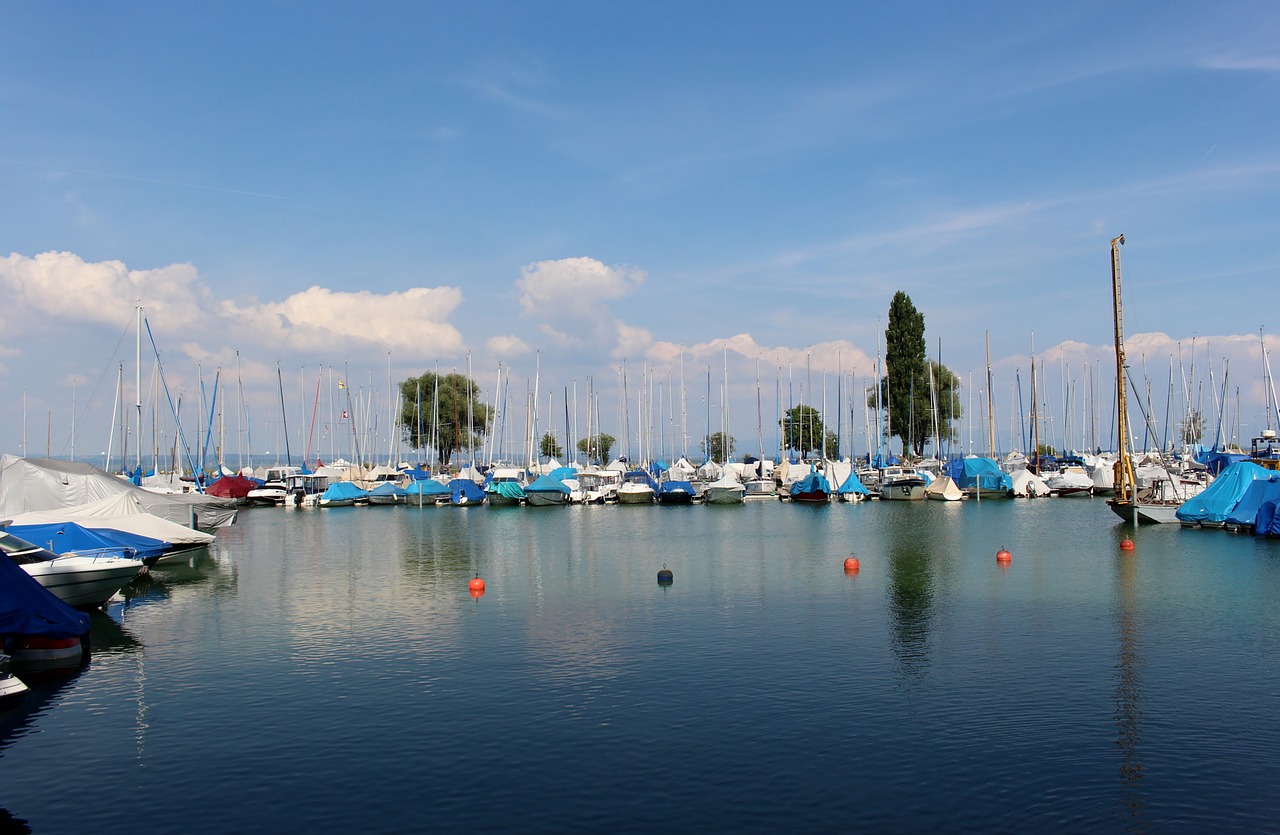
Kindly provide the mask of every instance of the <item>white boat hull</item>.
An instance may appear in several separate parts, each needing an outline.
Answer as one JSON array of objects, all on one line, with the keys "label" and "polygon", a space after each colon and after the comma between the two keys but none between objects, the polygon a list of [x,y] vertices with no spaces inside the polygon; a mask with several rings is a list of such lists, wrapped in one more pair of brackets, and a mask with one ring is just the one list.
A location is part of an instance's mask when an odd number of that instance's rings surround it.
[{"label": "white boat hull", "polygon": [[101,606],[134,578],[144,566],[141,561],[119,557],[78,557],[69,555],[42,562],[23,564],[22,568],[48,590],[69,605],[77,607],[90,607]]},{"label": "white boat hull", "polygon": [[650,488],[646,486],[638,486],[624,485],[618,489],[617,498],[619,504],[651,504],[654,500],[654,491]]}]

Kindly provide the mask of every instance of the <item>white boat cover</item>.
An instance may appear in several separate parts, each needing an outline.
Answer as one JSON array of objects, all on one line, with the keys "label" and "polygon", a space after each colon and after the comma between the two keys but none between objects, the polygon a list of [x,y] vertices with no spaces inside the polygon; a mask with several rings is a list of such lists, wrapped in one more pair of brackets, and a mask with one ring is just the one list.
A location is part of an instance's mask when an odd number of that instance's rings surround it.
[{"label": "white boat cover", "polygon": [[51,524],[72,521],[87,528],[118,530],[162,540],[175,545],[193,545],[208,544],[214,541],[215,536],[156,516],[145,511],[135,496],[121,494],[78,506],[22,513],[12,517],[12,523],[20,525]]},{"label": "white boat cover", "polygon": [[951,477],[941,476],[928,485],[925,490],[926,498],[939,499],[947,501],[960,501],[964,495]]},{"label": "white boat cover", "polygon": [[0,515],[7,518],[33,511],[53,510],[78,506],[121,495],[134,497],[144,511],[184,526],[214,528],[232,524],[236,516],[235,501],[195,493],[183,494],[161,494],[145,490],[88,464],[44,459],[23,458],[7,454],[0,457]]},{"label": "white boat cover", "polygon": [[1013,472],[1010,477],[1013,485],[1014,495],[1018,497],[1037,497],[1050,495],[1050,491],[1045,481],[1038,476],[1026,469],[1021,469]]}]

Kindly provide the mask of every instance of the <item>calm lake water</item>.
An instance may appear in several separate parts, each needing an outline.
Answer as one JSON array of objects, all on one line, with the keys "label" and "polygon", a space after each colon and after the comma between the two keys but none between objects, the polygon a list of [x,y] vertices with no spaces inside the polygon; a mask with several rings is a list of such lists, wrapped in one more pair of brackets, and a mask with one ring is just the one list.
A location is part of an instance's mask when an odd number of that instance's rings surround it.
[{"label": "calm lake water", "polygon": [[[1207,531],[1122,527],[1100,499],[920,503],[804,507],[763,500],[736,507],[411,508],[251,509],[220,535],[206,565],[155,572],[94,620],[92,664],[71,679],[44,684],[0,728],[0,806],[38,832],[531,831],[1255,832],[1280,828],[1280,543]],[[477,572],[487,581],[487,594],[473,600],[466,585]],[[664,563],[675,573],[673,586],[655,582]],[[847,577],[841,563],[853,553],[861,572]],[[1002,546],[1014,554],[1007,569],[994,560]],[[1136,551],[1118,550],[1124,535],[1134,535]]]}]

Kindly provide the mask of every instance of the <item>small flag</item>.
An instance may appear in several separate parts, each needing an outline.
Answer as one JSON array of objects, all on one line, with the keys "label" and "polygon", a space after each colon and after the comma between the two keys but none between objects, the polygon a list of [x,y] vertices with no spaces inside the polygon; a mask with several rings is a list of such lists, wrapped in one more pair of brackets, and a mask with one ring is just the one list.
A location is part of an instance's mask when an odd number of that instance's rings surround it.
[{"label": "small flag", "polygon": [[341,390],[346,388],[344,381],[340,380],[338,382],[338,388]]},{"label": "small flag", "polygon": [[348,418],[348,412],[345,410],[342,411],[342,416],[341,416],[343,420],[347,420]]}]

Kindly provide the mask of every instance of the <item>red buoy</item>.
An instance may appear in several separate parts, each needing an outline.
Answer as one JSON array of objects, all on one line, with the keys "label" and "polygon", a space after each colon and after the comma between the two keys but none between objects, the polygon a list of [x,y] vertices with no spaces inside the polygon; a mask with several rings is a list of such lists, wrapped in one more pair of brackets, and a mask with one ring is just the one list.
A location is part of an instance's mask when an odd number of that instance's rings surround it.
[{"label": "red buoy", "polygon": [[475,578],[469,581],[468,587],[471,592],[483,592],[486,587],[485,581],[481,578],[477,574]]},{"label": "red buoy", "polygon": [[844,568],[845,572],[850,574],[857,573],[860,569],[860,563],[855,557],[851,556],[844,561]]},{"label": "red buoy", "polygon": [[1002,547],[996,554],[996,559],[998,563],[1007,563],[1011,562],[1011,553]]},{"label": "red buoy", "polygon": [[1130,539],[1126,538],[1121,541],[1119,545],[1120,549],[1127,551],[1131,551],[1135,549],[1135,543]]}]

